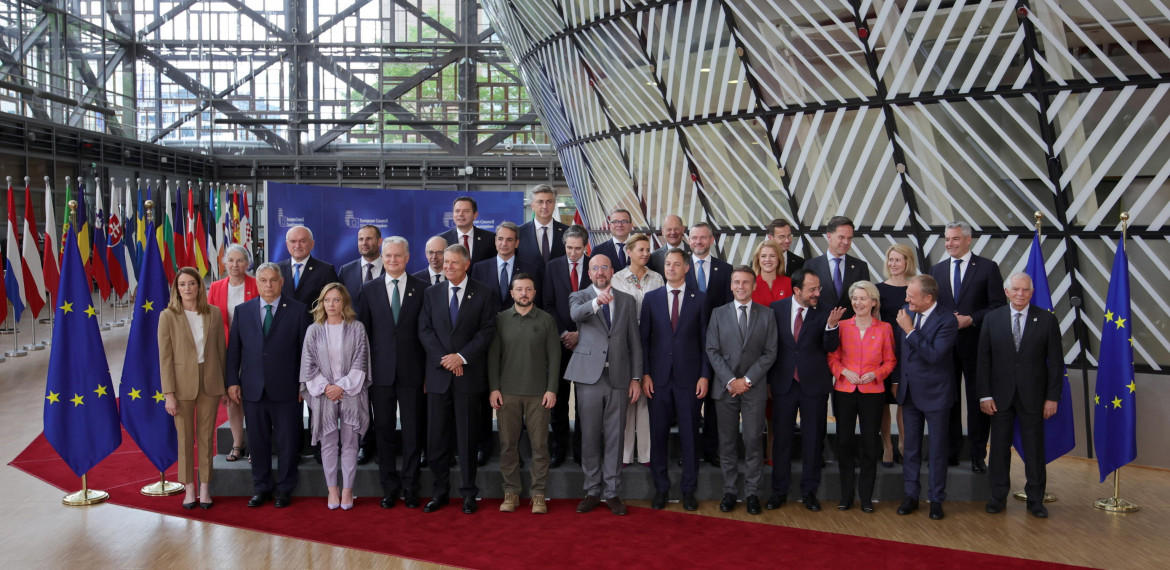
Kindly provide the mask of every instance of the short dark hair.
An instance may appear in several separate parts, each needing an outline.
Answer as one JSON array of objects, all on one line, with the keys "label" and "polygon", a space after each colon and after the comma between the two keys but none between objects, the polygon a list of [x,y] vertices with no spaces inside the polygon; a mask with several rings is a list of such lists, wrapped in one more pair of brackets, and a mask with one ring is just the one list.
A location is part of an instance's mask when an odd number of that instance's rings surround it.
[{"label": "short dark hair", "polygon": [[841,226],[848,226],[852,229],[855,229],[855,225],[851,219],[845,216],[834,216],[827,221],[825,228],[825,233],[828,234],[834,233],[837,228]]},{"label": "short dark hair", "polygon": [[373,229],[376,235],[376,239],[381,240],[382,236],[380,229],[376,226],[371,224],[366,224],[359,227],[359,232],[364,229]]},{"label": "short dark hair", "polygon": [[778,218],[771,221],[766,228],[767,235],[772,236],[775,230],[779,228],[787,227],[791,227],[791,225],[786,219]]},{"label": "short dark hair", "polygon": [[803,290],[805,281],[807,276],[811,275],[819,278],[815,271],[802,268],[795,271],[791,276],[791,286],[794,290],[799,289]]},{"label": "short dark hair", "polygon": [[462,196],[457,198],[453,202],[453,206],[459,202],[464,201],[468,202],[471,206],[473,213],[478,213],[477,203],[475,199],[469,196]]},{"label": "short dark hair", "polygon": [[689,267],[690,263],[689,254],[688,256],[687,252],[680,248],[669,248],[666,252],[663,258],[664,260],[670,256],[675,254],[680,255],[685,265]]},{"label": "short dark hair", "polygon": [[690,226],[690,229],[701,228],[707,228],[712,234],[714,237],[714,230],[712,226],[708,223],[704,221],[700,221],[695,223]]},{"label": "short dark hair", "polygon": [[746,273],[752,276],[753,281],[757,276],[754,270],[750,266],[746,265],[738,265],[733,268],[732,273]]},{"label": "short dark hair", "polygon": [[522,272],[518,272],[512,277],[509,289],[510,290],[513,288],[516,282],[520,280],[528,280],[532,282],[534,290],[536,287],[536,281],[533,277],[526,273]]},{"label": "short dark hair", "polygon": [[588,245],[588,233],[583,226],[575,224],[568,227],[564,232],[562,236],[562,241],[572,238],[578,238],[582,239],[584,245]]},{"label": "short dark hair", "polygon": [[931,275],[925,274],[922,274],[914,276],[910,281],[918,283],[922,294],[930,296],[933,301],[937,302],[939,298],[939,288],[938,283]]}]

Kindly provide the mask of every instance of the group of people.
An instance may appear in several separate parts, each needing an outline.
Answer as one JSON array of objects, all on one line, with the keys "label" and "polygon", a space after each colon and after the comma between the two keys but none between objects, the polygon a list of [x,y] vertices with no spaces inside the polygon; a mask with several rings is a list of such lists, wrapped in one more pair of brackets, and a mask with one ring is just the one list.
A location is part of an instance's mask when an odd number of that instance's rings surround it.
[{"label": "group of people", "polygon": [[[782,507],[789,496],[794,438],[800,437],[802,461],[799,490],[805,508],[817,512],[830,399],[836,416],[841,485],[839,508],[872,512],[877,465],[902,461],[905,496],[897,514],[918,510],[925,427],[929,426],[929,518],[943,519],[947,468],[957,464],[964,447],[960,388],[965,389],[968,452],[973,472],[990,472],[992,493],[987,512],[1004,510],[1014,422],[1019,419],[1025,451],[1028,511],[1044,517],[1043,420],[1054,414],[1061,389],[1060,331],[1053,316],[1030,305],[1032,281],[1021,272],[1004,282],[994,261],[971,254],[971,227],[962,221],[946,225],[947,258],[920,276],[915,249],[898,243],[886,250],[885,282],[873,283],[866,263],[850,255],[854,226],[848,218],[834,216],[825,226],[826,254],[804,260],[790,252],[794,228],[782,219],[772,222],[748,265],[734,266],[713,256],[714,230],[702,221],[687,228],[677,215],[664,218],[662,246],[653,250],[649,236],[631,233],[632,215],[619,207],[607,216],[613,237],[587,251],[587,231],[554,220],[556,191],[543,184],[532,191],[533,220],[520,226],[504,221],[493,232],[474,227],[478,207],[471,196],[453,202],[454,229],[426,241],[427,269],[407,275],[411,244],[368,225],[358,229],[358,258],[337,269],[312,255],[313,233],[300,225],[286,232],[287,261],[260,264],[250,277],[248,251],[234,245],[225,254],[228,276],[205,289],[195,270],[179,270],[159,326],[160,360],[167,411],[174,415],[179,436],[179,478],[186,486],[184,508],[209,507],[213,424],[220,401],[227,404],[233,442],[227,461],[250,459],[254,490],[248,506],[288,506],[297,483],[303,424],[302,400],[310,408],[306,439],[318,447],[329,491],[328,508],[352,509],[356,465],[376,459],[385,509],[398,503],[430,513],[450,503],[450,466],[458,461],[463,513],[477,511],[477,467],[485,464],[493,446],[492,417],[497,421],[504,499],[499,510],[512,513],[521,505],[519,441],[525,429],[531,444],[531,511],[545,514],[547,473],[573,456],[584,472],[582,514],[602,505],[622,516],[621,469],[635,461],[649,465],[655,485],[651,507],[664,509],[670,489],[668,434],[678,425],[683,508],[695,511],[700,461],[720,467],[724,480],[722,511],[733,511],[742,496],[749,514]],[[427,464],[435,477],[430,499],[422,506],[418,474]],[[763,464],[772,464],[769,500],[761,505]],[[739,494],[739,440],[744,447],[744,493]],[[570,433],[569,396],[575,395],[577,428]],[[897,451],[890,437],[892,416],[899,424]],[[196,478],[192,442],[200,451]]]}]

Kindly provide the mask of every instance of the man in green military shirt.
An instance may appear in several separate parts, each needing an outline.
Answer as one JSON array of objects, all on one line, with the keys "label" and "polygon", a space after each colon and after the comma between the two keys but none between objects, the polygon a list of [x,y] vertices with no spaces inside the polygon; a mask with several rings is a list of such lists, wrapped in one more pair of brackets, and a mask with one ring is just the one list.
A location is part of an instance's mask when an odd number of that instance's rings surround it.
[{"label": "man in green military shirt", "polygon": [[488,375],[491,405],[496,411],[501,449],[500,466],[504,482],[504,500],[499,510],[513,513],[518,505],[521,486],[518,445],[523,425],[527,425],[533,456],[531,468],[532,513],[537,514],[547,513],[545,490],[550,459],[548,444],[550,412],[555,405],[559,380],[561,351],[557,326],[552,316],[533,305],[536,293],[534,278],[524,273],[518,273],[512,279],[510,292],[515,305],[496,316],[496,333],[490,346],[488,357]]}]

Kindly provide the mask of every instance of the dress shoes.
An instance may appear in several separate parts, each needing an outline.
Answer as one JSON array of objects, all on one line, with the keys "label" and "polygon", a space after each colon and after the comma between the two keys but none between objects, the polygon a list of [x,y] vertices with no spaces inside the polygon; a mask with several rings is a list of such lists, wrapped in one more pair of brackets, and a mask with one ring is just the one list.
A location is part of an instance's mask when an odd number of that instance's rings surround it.
[{"label": "dress shoes", "polygon": [[721,512],[730,512],[734,509],[736,505],[737,499],[736,495],[729,493],[725,493],[720,503],[719,508]]},{"label": "dress shoes", "polygon": [[746,509],[749,514],[754,515],[759,515],[762,511],[760,502],[759,498],[755,495],[749,495],[746,499]]},{"label": "dress shoes", "polygon": [[610,509],[612,513],[619,516],[623,516],[627,514],[627,508],[619,497],[615,496],[606,499],[605,502]]},{"label": "dress shoes", "polygon": [[948,461],[948,466],[955,467],[953,466],[957,466],[961,463],[960,462],[958,458],[949,458]]},{"label": "dress shoes", "polygon": [[998,514],[1004,511],[1006,507],[1006,500],[1004,499],[993,498],[985,507],[985,511],[990,514]]},{"label": "dress shoes", "polygon": [[852,496],[847,498],[842,498],[839,502],[837,508],[842,511],[849,510],[853,504],[853,500]]},{"label": "dress shoes", "polygon": [[821,507],[819,502],[815,495],[815,494],[810,493],[803,496],[803,502],[806,509],[813,512],[817,512],[821,510]]},{"label": "dress shoes", "polygon": [[897,515],[907,515],[911,514],[917,510],[919,506],[919,500],[915,498],[906,498],[897,509]]},{"label": "dress shoes", "polygon": [[409,491],[405,491],[403,499],[403,503],[405,507],[411,509],[417,509],[420,505],[420,500],[418,496],[417,492]]},{"label": "dress shoes", "polygon": [[396,488],[395,490],[389,493],[385,494],[381,500],[380,504],[381,508],[386,509],[394,508],[398,497],[399,493]]},{"label": "dress shoes", "polygon": [[476,452],[476,459],[477,465],[482,467],[486,465],[488,460],[488,454],[485,450],[481,450]]},{"label": "dress shoes", "polygon": [[565,456],[563,452],[558,452],[551,454],[549,468],[554,469],[562,465],[565,461]]},{"label": "dress shoes", "polygon": [[600,505],[601,501],[599,496],[595,495],[587,495],[579,504],[576,509],[576,513],[587,513],[591,511],[595,508]]},{"label": "dress shoes", "polygon": [[1048,511],[1042,501],[1035,502],[1029,501],[1027,505],[1028,512],[1036,518],[1048,518]]},{"label": "dress shoes", "polygon": [[471,514],[475,513],[478,507],[475,497],[465,497],[463,500],[463,505],[462,512],[465,514]]},{"label": "dress shoes", "polygon": [[653,497],[651,501],[651,508],[658,510],[662,510],[666,507],[667,499],[667,494],[664,492],[656,492]]},{"label": "dress shoes", "polygon": [[290,493],[286,492],[281,492],[277,491],[274,496],[274,506],[277,508],[283,508],[288,507],[291,503],[291,498]]},{"label": "dress shoes", "polygon": [[425,451],[420,452],[419,459],[419,468],[423,468],[427,467],[428,460],[427,459],[427,455]]},{"label": "dress shoes", "polygon": [[705,454],[704,459],[707,463],[714,467],[720,467],[720,461],[718,455],[713,453]]},{"label": "dress shoes", "polygon": [[872,500],[862,500],[860,503],[860,508],[863,512],[871,514],[874,513],[874,506]]},{"label": "dress shoes", "polygon": [[448,505],[450,501],[448,495],[441,495],[443,496],[434,497],[427,503],[423,509],[423,513],[430,513],[438,511],[443,506]]},{"label": "dress shoes", "polygon": [[698,504],[696,496],[693,492],[684,492],[682,501],[684,509],[687,511],[696,511],[698,508]]},{"label": "dress shoes", "polygon": [[365,447],[360,447],[358,451],[357,460],[357,465],[363,465],[368,464],[372,457],[372,454],[368,452]]},{"label": "dress shoes", "polygon": [[767,502],[765,506],[766,510],[773,510],[778,509],[784,506],[787,500],[787,496],[779,493],[774,493]]},{"label": "dress shoes", "polygon": [[971,468],[973,472],[979,474],[983,474],[987,472],[987,466],[984,459],[973,459],[972,462]]},{"label": "dress shoes", "polygon": [[248,507],[257,507],[261,506],[273,498],[270,493],[257,493],[256,495],[252,496],[249,500],[247,504]]},{"label": "dress shoes", "polygon": [[929,518],[933,520],[939,520],[943,519],[945,515],[943,509],[942,502],[941,501],[937,502],[931,502],[930,507]]}]

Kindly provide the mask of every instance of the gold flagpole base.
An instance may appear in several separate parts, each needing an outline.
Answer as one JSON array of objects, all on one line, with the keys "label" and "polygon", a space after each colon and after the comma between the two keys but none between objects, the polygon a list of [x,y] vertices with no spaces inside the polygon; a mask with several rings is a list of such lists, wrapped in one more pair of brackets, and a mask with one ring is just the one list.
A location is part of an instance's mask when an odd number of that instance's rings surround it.
[{"label": "gold flagpole base", "polygon": [[1118,513],[1129,513],[1138,511],[1140,507],[1124,499],[1117,497],[1100,498],[1094,502],[1094,506],[1107,512]]},{"label": "gold flagpole base", "polygon": [[66,495],[62,500],[63,504],[69,506],[84,506],[102,503],[109,499],[109,494],[105,491],[89,489],[85,489]]},{"label": "gold flagpole base", "polygon": [[[1016,491],[1011,495],[1016,499],[1022,501],[1027,501],[1026,491]],[[1043,502],[1048,503],[1056,502],[1057,498],[1054,494],[1046,492],[1044,495]]]},{"label": "gold flagpole base", "polygon": [[147,485],[141,488],[141,494],[148,496],[171,496],[183,492],[185,488],[183,484],[177,482],[164,480]]}]

